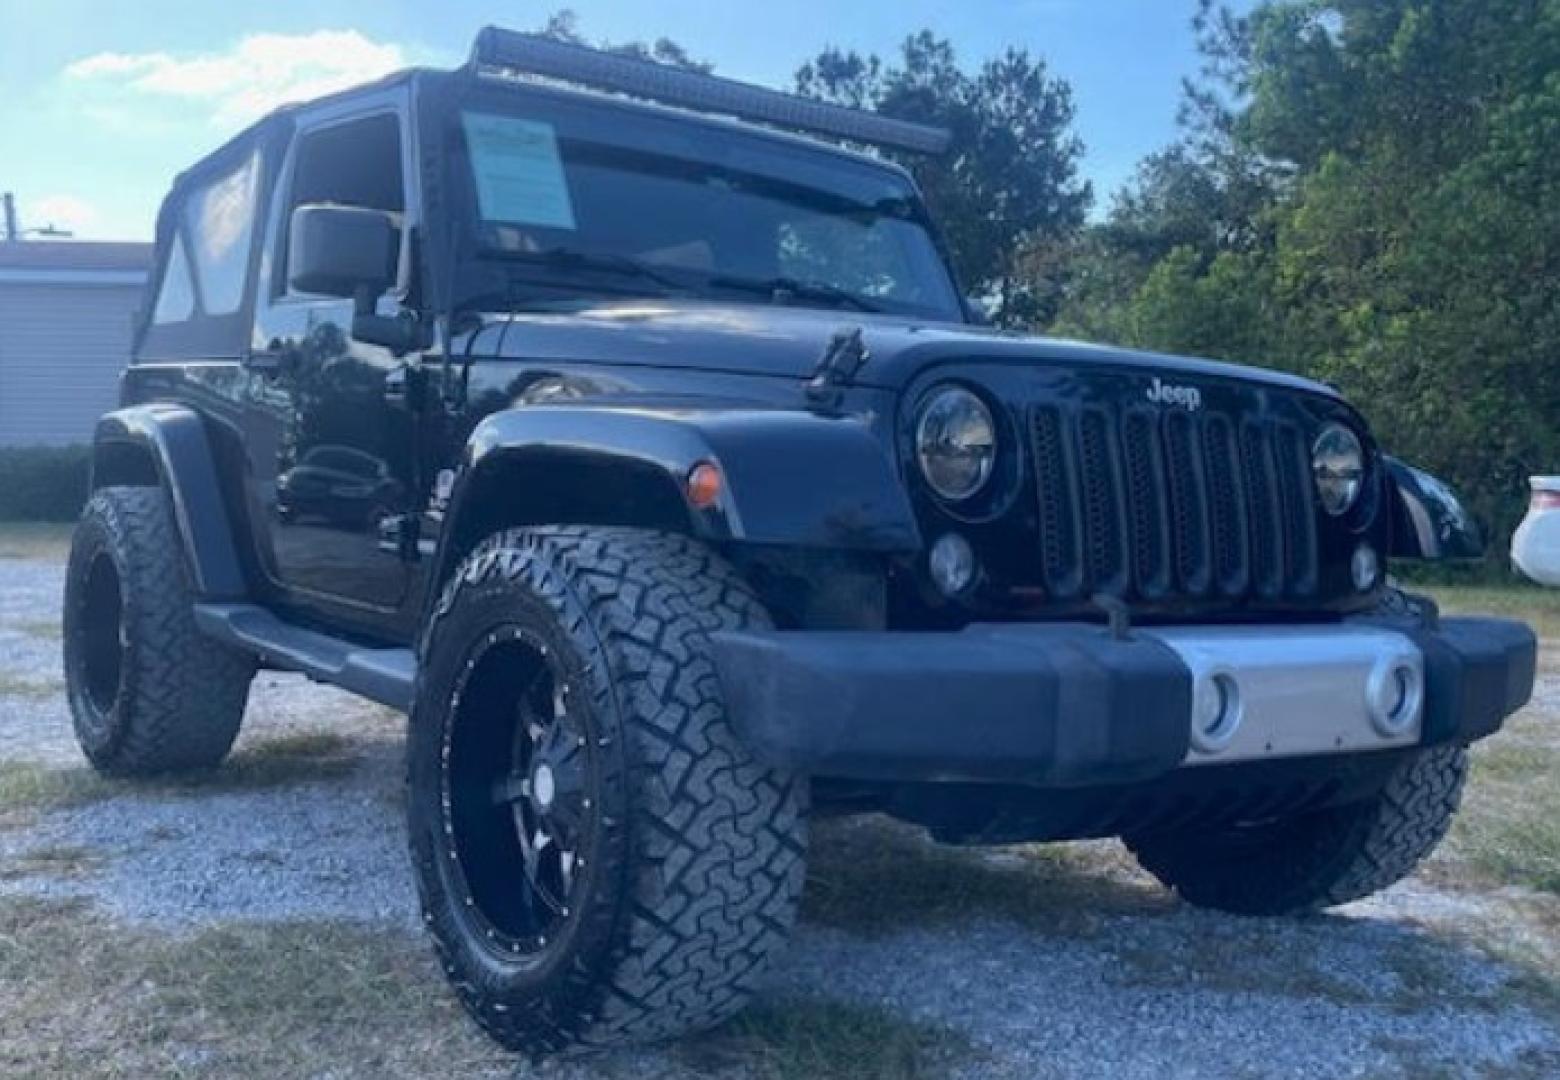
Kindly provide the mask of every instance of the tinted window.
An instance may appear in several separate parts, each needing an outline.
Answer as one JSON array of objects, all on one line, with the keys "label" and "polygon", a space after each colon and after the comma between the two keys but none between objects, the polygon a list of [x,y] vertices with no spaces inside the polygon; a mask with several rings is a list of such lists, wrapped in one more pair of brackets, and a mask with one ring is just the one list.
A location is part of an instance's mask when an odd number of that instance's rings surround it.
[{"label": "tinted window", "polygon": [[[460,117],[478,233],[487,253],[525,258],[567,253],[652,267],[656,275],[598,277],[603,287],[653,289],[668,280],[685,290],[717,297],[829,303],[828,291],[842,292],[883,310],[959,320],[959,301],[912,184],[897,171],[808,146],[659,116],[627,117],[618,110],[560,101],[527,100],[516,95],[513,111],[465,110]],[[788,279],[803,289],[761,288]]]},{"label": "tinted window", "polygon": [[185,209],[186,225],[204,314],[211,316],[231,314],[238,311],[244,299],[259,176],[259,154],[255,153],[233,172],[191,193]]}]

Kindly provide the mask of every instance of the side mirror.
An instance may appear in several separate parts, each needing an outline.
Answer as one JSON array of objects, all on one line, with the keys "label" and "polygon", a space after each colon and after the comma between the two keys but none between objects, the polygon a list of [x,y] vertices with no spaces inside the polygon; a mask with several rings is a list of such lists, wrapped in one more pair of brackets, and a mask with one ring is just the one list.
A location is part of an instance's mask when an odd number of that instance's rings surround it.
[{"label": "side mirror", "polygon": [[295,208],[289,224],[288,279],[292,289],[302,292],[353,299],[355,305],[350,334],[359,341],[385,346],[398,356],[427,346],[425,327],[410,313],[384,317],[375,312],[375,301],[396,282],[400,235],[390,214],[383,211],[347,206],[308,204]]},{"label": "side mirror", "polygon": [[314,204],[296,207],[290,219],[288,254],[289,287],[302,292],[354,299],[357,314],[372,314],[375,299],[395,283],[398,235],[389,215],[382,211],[352,207]]}]

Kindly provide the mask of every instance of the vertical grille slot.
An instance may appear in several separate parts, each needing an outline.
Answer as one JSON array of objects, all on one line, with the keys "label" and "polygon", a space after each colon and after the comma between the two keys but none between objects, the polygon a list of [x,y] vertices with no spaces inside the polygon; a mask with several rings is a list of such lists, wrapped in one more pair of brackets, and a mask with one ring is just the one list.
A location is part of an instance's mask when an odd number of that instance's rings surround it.
[{"label": "vertical grille slot", "polygon": [[1257,592],[1266,599],[1281,594],[1284,577],[1283,554],[1282,506],[1278,492],[1270,431],[1256,423],[1247,423],[1242,430],[1242,445],[1252,553],[1252,582]]},{"label": "vertical grille slot", "polygon": [[1067,417],[1056,407],[1046,406],[1035,410],[1032,423],[1032,439],[1037,486],[1043,581],[1048,591],[1057,597],[1073,597],[1080,591],[1082,574],[1080,554],[1078,472]]},{"label": "vertical grille slot", "polygon": [[1205,481],[1194,422],[1188,413],[1177,412],[1167,415],[1162,424],[1168,470],[1176,569],[1178,584],[1188,594],[1201,595],[1207,592],[1210,582],[1208,552],[1209,536]]},{"label": "vertical grille slot", "polygon": [[1132,411],[1122,421],[1122,437],[1127,483],[1127,504],[1131,522],[1131,545],[1135,585],[1140,595],[1151,599],[1163,596],[1170,588],[1170,541],[1164,479],[1165,472],[1158,436],[1156,415]]},{"label": "vertical grille slot", "polygon": [[1287,561],[1285,576],[1293,593],[1304,596],[1315,591],[1317,576],[1317,550],[1310,464],[1304,440],[1296,428],[1288,424],[1278,427],[1274,448],[1282,504]]},{"label": "vertical grille slot", "polygon": [[1079,418],[1080,462],[1082,477],[1085,546],[1089,588],[1094,592],[1122,593],[1127,583],[1126,515],[1121,502],[1123,491],[1114,428],[1109,415],[1100,409],[1086,409]]},{"label": "vertical grille slot", "polygon": [[1208,498],[1211,514],[1212,559],[1216,573],[1216,583],[1221,593],[1230,596],[1240,596],[1248,589],[1250,560],[1243,472],[1236,449],[1232,426],[1226,417],[1212,414],[1201,425]]}]

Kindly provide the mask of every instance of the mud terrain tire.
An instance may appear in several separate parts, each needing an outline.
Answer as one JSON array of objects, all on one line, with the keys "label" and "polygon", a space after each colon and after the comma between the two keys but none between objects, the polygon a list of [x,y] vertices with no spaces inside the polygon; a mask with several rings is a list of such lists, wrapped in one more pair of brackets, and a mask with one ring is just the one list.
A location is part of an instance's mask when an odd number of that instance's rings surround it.
[{"label": "mud terrain tire", "polygon": [[1310,912],[1360,899],[1405,878],[1432,851],[1446,833],[1459,804],[1467,770],[1467,750],[1460,746],[1444,746],[1416,752],[1397,767],[1378,794],[1364,801],[1275,822],[1190,833],[1150,834],[1124,838],[1142,866],[1192,905],[1245,915],[1280,915]]},{"label": "mud terrain tire", "polygon": [[116,776],[141,776],[214,767],[224,758],[238,734],[254,670],[253,660],[208,638],[197,629],[193,615],[194,598],[167,496],[158,488],[107,487],[93,494],[75,531],[67,571],[63,617],[64,666],[75,735],[89,761],[100,772]]},{"label": "mud terrain tire", "polygon": [[[711,631],[768,626],[767,614],[730,566],[706,547],[685,537],[632,529],[551,527],[510,530],[489,538],[464,561],[447,585],[419,643],[419,677],[409,740],[409,835],[423,912],[447,975],[470,1013],[501,1045],[532,1054],[662,1040],[716,1024],[739,1009],[792,925],[804,877],[806,786],[803,778],[758,766],[731,731],[708,648]],[[484,810],[483,790],[510,806]]]}]

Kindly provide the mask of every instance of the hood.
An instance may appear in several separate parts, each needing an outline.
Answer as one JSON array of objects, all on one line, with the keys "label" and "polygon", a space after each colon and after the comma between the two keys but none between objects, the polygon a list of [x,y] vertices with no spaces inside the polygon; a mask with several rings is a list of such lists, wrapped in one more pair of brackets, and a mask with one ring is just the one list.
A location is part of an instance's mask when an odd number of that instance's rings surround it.
[{"label": "hood", "polygon": [[466,339],[468,357],[554,362],[667,367],[800,379],[812,374],[832,336],[842,328],[861,327],[869,356],[854,384],[896,390],[932,365],[954,361],[1025,365],[1095,365],[1190,377],[1236,379],[1334,397],[1338,395],[1325,385],[1283,373],[1248,366],[1005,332],[973,326],[841,310],[677,300],[649,299],[576,303],[486,317],[482,328]]}]

